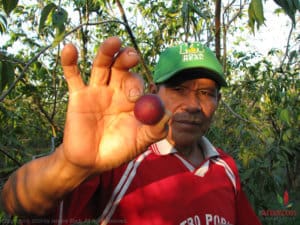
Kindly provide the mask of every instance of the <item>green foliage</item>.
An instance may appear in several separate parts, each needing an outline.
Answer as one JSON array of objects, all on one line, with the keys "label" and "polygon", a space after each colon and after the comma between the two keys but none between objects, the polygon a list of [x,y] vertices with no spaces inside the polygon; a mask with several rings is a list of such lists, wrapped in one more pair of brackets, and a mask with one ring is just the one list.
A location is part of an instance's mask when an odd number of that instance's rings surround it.
[{"label": "green foliage", "polygon": [[5,61],[0,61],[0,92],[1,92],[8,86],[13,82],[14,78],[14,67],[12,63]]},{"label": "green foliage", "polygon": [[17,6],[18,2],[18,0],[2,0],[2,4],[5,12],[7,16],[9,16],[13,9]]},{"label": "green foliage", "polygon": [[264,16],[262,0],[251,0],[251,2],[248,9],[249,22],[248,23],[252,30],[252,32],[254,32],[255,24],[257,24],[257,28],[258,30],[260,26],[264,24],[265,19]]},{"label": "green foliage", "polygon": [[297,10],[299,13],[300,11],[300,1],[298,0],[274,0],[285,12],[290,18],[292,21],[294,27],[296,24],[296,20],[295,18]]},{"label": "green foliage", "polygon": [[42,33],[43,29],[45,26],[47,20],[49,16],[53,10],[57,9],[57,5],[53,4],[55,3],[51,3],[47,5],[42,9],[40,20],[39,23],[39,33]]},{"label": "green foliage", "polygon": [[7,25],[7,21],[5,16],[0,13],[0,33],[2,34],[6,32]]},{"label": "green foliage", "polygon": [[53,41],[53,47],[54,47],[59,44],[64,37],[65,33],[65,23],[66,23],[68,19],[68,15],[67,11],[63,9],[64,8],[58,6],[53,3],[49,3],[49,4],[45,6],[42,10],[40,19],[39,24],[39,33],[42,35],[44,33],[44,29],[45,27],[49,28],[49,24],[51,24],[51,27],[55,29],[55,38]]},{"label": "green foliage", "polygon": [[[243,185],[253,205],[265,224],[295,224],[296,217],[285,218],[281,218],[274,223],[272,217],[263,217],[261,214],[262,210],[279,210],[283,209],[279,196],[283,195],[284,190],[289,190],[290,196],[294,203],[288,210],[295,210],[299,203],[299,199],[296,193],[299,193],[300,188],[298,171],[300,166],[299,163],[300,125],[299,90],[300,86],[299,73],[299,67],[293,67],[291,63],[285,64],[280,68],[267,59],[255,54],[246,54],[239,52],[234,52],[228,64],[230,77],[238,78],[231,73],[239,73],[238,80],[233,81],[229,88],[223,90],[223,95],[224,99],[218,112],[216,122],[209,135],[214,142],[223,148],[234,156],[238,163]],[[254,58],[258,61],[253,62]]]}]

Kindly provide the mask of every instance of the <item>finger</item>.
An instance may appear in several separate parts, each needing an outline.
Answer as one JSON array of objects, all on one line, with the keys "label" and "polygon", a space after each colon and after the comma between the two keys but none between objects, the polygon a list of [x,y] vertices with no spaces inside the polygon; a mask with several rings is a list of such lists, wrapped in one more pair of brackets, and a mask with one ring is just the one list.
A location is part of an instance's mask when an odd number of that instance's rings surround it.
[{"label": "finger", "polygon": [[120,70],[127,70],[135,66],[139,63],[140,59],[140,58],[137,52],[134,48],[130,47],[126,47],[128,48],[123,49],[116,58],[114,63],[112,67]]},{"label": "finger", "polygon": [[168,110],[165,110],[165,113],[161,120],[156,124],[154,125],[143,125],[140,131],[145,134],[148,138],[149,144],[151,144],[154,142],[156,142],[166,137],[168,133],[169,127],[168,123],[172,115]]},{"label": "finger", "polygon": [[90,81],[90,85],[100,86],[101,85],[107,84],[109,79],[110,73],[110,68],[114,61],[115,55],[120,51],[122,42],[121,41],[118,37],[111,37],[107,39],[106,39],[101,45],[94,60],[91,75]]},{"label": "finger", "polygon": [[[165,110],[165,113],[161,120],[156,124],[153,127],[152,125],[148,126],[149,131],[148,136],[153,138],[156,141],[160,140],[164,138],[168,135],[169,127],[169,122],[172,115],[171,111]],[[145,126],[147,126],[146,124]]]},{"label": "finger", "polygon": [[119,53],[115,60],[115,61],[111,69],[110,79],[109,83],[111,87],[114,87],[119,88],[124,80],[128,78],[126,76],[130,75],[129,70],[131,68],[135,66],[139,63],[139,56],[134,48],[130,47],[128,47],[123,49]]},{"label": "finger", "polygon": [[76,47],[72,44],[68,44],[64,46],[64,47],[61,54],[61,62],[64,73],[64,75],[68,84],[69,91],[70,93],[80,89],[84,87],[85,86],[83,81],[82,80],[77,64],[78,57],[78,53]]},{"label": "finger", "polygon": [[163,131],[161,132],[166,132],[166,127],[167,129],[168,123],[169,121],[172,116],[172,114],[169,110],[165,109],[165,113],[161,120],[155,125],[159,130],[159,128]]},{"label": "finger", "polygon": [[144,81],[141,76],[138,75],[138,74],[130,73],[132,74],[127,76],[123,85],[124,85],[124,91],[127,98],[130,102],[135,102],[139,97],[143,95],[144,91]]}]

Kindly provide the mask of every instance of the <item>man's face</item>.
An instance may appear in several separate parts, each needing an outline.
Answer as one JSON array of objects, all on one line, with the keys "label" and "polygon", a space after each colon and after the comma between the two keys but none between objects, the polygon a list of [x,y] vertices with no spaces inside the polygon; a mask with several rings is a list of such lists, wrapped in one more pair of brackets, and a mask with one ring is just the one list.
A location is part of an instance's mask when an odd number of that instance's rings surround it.
[{"label": "man's face", "polygon": [[208,129],[211,123],[214,112],[217,108],[220,96],[216,82],[210,79],[204,78],[196,78],[198,79],[189,80],[178,83],[159,85],[158,94],[164,102],[166,109],[172,112],[173,116],[169,122],[169,130],[168,139],[170,143],[180,147],[188,146],[194,144],[202,136],[203,136]]}]

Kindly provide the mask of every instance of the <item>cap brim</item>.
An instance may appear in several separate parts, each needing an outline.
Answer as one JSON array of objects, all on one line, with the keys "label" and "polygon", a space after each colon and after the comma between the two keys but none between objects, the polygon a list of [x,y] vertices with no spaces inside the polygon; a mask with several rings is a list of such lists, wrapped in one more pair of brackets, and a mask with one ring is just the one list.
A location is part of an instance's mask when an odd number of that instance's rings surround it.
[{"label": "cap brim", "polygon": [[180,83],[185,81],[188,80],[200,78],[208,78],[213,80],[221,87],[226,87],[227,85],[226,81],[225,80],[221,75],[216,72],[205,68],[201,68],[197,67],[198,68],[193,68],[185,69],[178,71],[175,73],[170,75],[169,78],[159,82],[160,83],[173,82],[177,81],[176,82]]}]

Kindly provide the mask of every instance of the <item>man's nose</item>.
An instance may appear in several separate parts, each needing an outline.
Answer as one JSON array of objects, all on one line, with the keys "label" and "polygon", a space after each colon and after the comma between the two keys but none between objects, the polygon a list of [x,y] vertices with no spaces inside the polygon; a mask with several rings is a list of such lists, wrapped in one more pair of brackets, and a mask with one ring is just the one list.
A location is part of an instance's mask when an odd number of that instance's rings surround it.
[{"label": "man's nose", "polygon": [[196,94],[197,93],[191,92],[190,91],[188,98],[186,99],[187,111],[192,112],[197,112],[201,111],[202,107],[201,109],[201,102],[200,100]]}]

